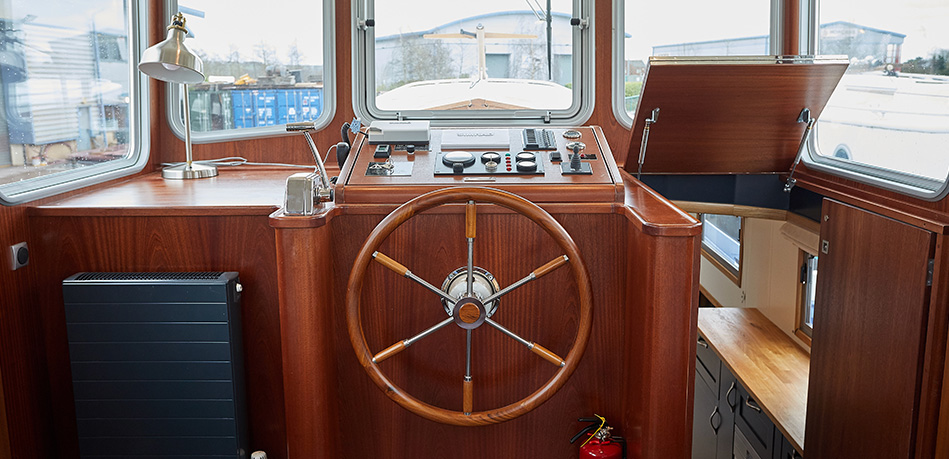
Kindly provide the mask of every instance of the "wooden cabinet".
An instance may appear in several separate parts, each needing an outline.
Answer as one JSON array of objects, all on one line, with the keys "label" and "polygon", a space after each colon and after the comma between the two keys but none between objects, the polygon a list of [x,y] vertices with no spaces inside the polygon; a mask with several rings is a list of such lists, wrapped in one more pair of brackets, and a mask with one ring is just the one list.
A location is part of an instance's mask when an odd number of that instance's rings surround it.
[{"label": "wooden cabinet", "polygon": [[935,235],[929,231],[832,200],[825,200],[822,211],[821,243],[806,423],[807,453],[809,458],[865,457],[894,459],[914,457],[920,397],[927,389],[921,386],[929,306],[928,270],[934,253]]}]

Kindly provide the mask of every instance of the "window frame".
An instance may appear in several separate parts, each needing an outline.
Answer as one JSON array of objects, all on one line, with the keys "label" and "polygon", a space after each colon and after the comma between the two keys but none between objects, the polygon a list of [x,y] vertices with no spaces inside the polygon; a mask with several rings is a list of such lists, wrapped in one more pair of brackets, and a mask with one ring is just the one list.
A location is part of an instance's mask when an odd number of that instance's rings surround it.
[{"label": "window frame", "polygon": [[0,204],[9,206],[39,199],[137,173],[144,169],[148,163],[149,156],[150,136],[148,117],[150,103],[149,78],[143,73],[138,71],[138,65],[141,55],[147,47],[149,27],[147,13],[147,5],[132,0],[127,10],[127,18],[129,26],[128,48],[129,56],[129,67],[128,71],[130,92],[129,97],[129,149],[126,157],[109,161],[104,163],[0,185]]},{"label": "window frame", "polygon": [[[613,0],[613,19],[612,72],[612,111],[618,123],[627,129],[632,129],[633,120],[638,108],[631,114],[625,111],[625,4],[625,0]],[[773,56],[781,55],[784,47],[782,30],[784,22],[783,11],[783,0],[770,0],[769,51]],[[812,2],[817,0],[807,0]]]},{"label": "window frame", "polygon": [[697,215],[702,224],[701,245],[701,254],[705,258],[724,275],[739,287],[741,287],[743,262],[744,244],[743,239],[745,218],[737,215],[717,214],[721,215],[739,218],[739,233],[738,238],[739,250],[738,267],[733,270],[732,265],[707,245],[704,239],[706,223],[705,219],[706,215],[717,215],[701,213]]},{"label": "window frame", "polygon": [[[805,270],[808,272],[802,276],[805,282],[801,282],[801,278],[797,279],[798,283],[797,296],[797,326],[794,332],[797,337],[807,344],[811,345],[813,333],[813,328],[807,324],[805,318],[808,308],[807,304],[810,297],[808,293],[809,282],[811,281],[810,271],[808,265],[811,259],[818,259],[819,257],[806,251],[799,249],[798,263],[799,275]],[[814,309],[816,311],[816,300]],[[815,291],[815,301],[816,299],[816,289]]]},{"label": "window frame", "polygon": [[[336,51],[335,0],[322,0],[323,10],[323,90],[322,97],[323,111],[314,123],[315,129],[319,130],[329,126],[336,113],[337,76],[336,69]],[[193,144],[202,144],[292,135],[287,133],[284,125],[268,126],[205,132],[191,132],[191,140]],[[167,83],[165,103],[166,107],[166,120],[174,135],[184,141],[184,125],[182,117],[177,113],[181,107],[181,85]],[[173,15],[178,11],[178,0],[165,0],[163,23],[168,23]]]},{"label": "window frame", "polygon": [[352,17],[352,63],[353,83],[352,100],[354,111],[357,117],[368,122],[375,120],[427,120],[434,126],[495,126],[500,122],[512,122],[527,126],[571,126],[582,125],[592,116],[594,108],[594,73],[595,9],[593,0],[572,0],[574,13],[587,20],[585,27],[572,26],[573,42],[573,102],[567,109],[551,110],[544,109],[463,111],[457,110],[382,110],[375,106],[375,28],[365,25],[367,19],[372,19],[368,13],[373,10],[374,0],[353,2]]},{"label": "window frame", "polygon": [[[802,155],[802,162],[809,168],[836,176],[928,201],[939,201],[949,194],[949,172],[940,185],[939,181],[885,168],[845,161],[837,158],[820,155],[817,139],[820,134],[820,124],[819,119],[807,143],[806,154]],[[818,48],[820,16],[819,0],[803,0],[802,4],[801,25],[800,23],[801,48],[811,55],[816,55]],[[927,188],[927,184],[935,186]]]}]

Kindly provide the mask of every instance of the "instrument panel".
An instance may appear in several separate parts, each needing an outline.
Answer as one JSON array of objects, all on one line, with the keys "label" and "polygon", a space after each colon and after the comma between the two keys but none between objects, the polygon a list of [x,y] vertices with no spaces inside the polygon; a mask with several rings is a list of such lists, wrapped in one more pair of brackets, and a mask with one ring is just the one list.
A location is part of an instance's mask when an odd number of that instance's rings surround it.
[{"label": "instrument panel", "polygon": [[427,191],[448,186],[485,186],[508,190],[536,202],[622,202],[622,181],[608,145],[599,126],[570,128],[432,128],[428,143],[410,144],[369,143],[365,137],[354,147],[354,157],[350,158],[341,172],[340,182],[337,186],[337,203],[400,203]]}]

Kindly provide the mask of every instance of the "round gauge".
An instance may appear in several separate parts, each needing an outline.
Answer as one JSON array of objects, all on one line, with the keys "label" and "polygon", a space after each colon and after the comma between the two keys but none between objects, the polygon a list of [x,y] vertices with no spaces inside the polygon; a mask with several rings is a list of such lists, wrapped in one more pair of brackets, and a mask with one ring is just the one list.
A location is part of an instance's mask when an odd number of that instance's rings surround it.
[{"label": "round gauge", "polygon": [[523,161],[529,161],[531,162],[536,161],[536,156],[535,154],[530,152],[522,151],[516,155],[516,161],[520,162]]},{"label": "round gauge", "polygon": [[563,137],[567,139],[573,140],[578,139],[582,136],[581,135],[580,131],[576,130],[568,130],[563,133]]},{"label": "round gauge", "polygon": [[453,151],[448,153],[447,153],[442,157],[442,161],[445,166],[452,168],[454,168],[456,164],[465,167],[471,166],[475,161],[474,155],[466,151]]},{"label": "round gauge", "polygon": [[585,145],[583,142],[577,141],[573,141],[575,142],[570,142],[566,144],[566,149],[571,152],[573,151],[575,147],[579,147],[580,152],[581,151],[585,149]]},{"label": "round gauge", "polygon": [[486,152],[481,155],[481,162],[486,164],[489,162],[500,163],[501,159],[501,155],[496,152]]},{"label": "round gauge", "polygon": [[537,169],[537,164],[533,161],[519,161],[516,166],[518,172],[535,172]]}]

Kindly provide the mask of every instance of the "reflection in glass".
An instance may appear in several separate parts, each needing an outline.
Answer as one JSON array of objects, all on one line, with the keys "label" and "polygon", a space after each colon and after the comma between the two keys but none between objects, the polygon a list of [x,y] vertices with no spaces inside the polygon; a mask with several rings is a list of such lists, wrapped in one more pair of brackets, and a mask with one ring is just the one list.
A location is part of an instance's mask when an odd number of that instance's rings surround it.
[{"label": "reflection in glass", "polygon": [[0,4],[0,105],[0,184],[7,184],[108,162],[129,156],[130,46],[126,1],[96,0],[67,3],[38,0],[11,0]]}]

